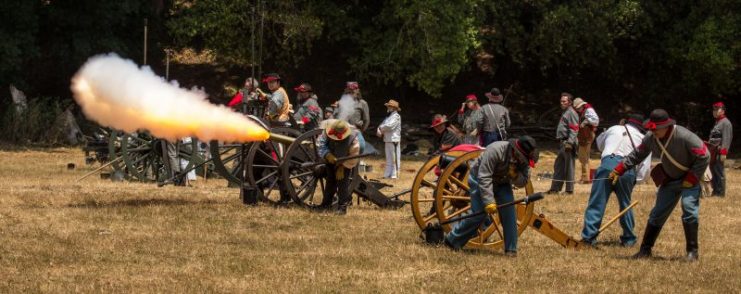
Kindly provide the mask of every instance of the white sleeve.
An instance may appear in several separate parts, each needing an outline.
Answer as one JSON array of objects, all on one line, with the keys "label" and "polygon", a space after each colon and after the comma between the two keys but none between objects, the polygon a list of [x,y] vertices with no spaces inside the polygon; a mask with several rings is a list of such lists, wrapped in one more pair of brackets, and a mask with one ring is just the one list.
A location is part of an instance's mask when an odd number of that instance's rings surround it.
[{"label": "white sleeve", "polygon": [[649,172],[651,164],[651,154],[649,154],[645,159],[644,161],[639,164],[640,165],[636,167],[636,181],[637,183],[641,183],[645,181],[648,177]]},{"label": "white sleeve", "polygon": [[600,134],[596,139],[596,144],[599,151],[604,151],[605,143],[606,139],[608,135],[613,129],[614,128],[610,128]]},{"label": "white sleeve", "polygon": [[590,124],[594,126],[598,126],[599,122],[599,118],[596,112],[593,108],[588,108],[587,110],[586,108],[585,115],[586,119],[589,123]]}]

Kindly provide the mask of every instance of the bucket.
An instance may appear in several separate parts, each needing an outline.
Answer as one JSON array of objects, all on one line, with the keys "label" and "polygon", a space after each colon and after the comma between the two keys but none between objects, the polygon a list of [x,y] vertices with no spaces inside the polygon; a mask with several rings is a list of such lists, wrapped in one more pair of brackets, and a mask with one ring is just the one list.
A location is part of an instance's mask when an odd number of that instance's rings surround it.
[{"label": "bucket", "polygon": [[432,245],[434,246],[442,244],[444,240],[445,236],[441,226],[439,223],[428,223],[425,229],[423,229],[425,241],[428,245]]}]

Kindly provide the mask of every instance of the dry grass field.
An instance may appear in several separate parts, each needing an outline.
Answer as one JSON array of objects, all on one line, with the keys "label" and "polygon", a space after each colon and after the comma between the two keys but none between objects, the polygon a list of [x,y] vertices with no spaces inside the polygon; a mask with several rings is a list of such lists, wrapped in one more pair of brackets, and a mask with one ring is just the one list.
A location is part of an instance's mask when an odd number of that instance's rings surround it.
[{"label": "dry grass field", "polygon": [[[729,171],[729,197],[701,199],[700,263],[681,262],[685,245],[678,206],[671,216],[654,249],[657,259],[637,261],[625,259],[638,249],[616,246],[620,230],[617,223],[602,235],[600,249],[576,251],[565,249],[533,230],[527,230],[521,235],[518,258],[505,258],[500,251],[473,251],[455,252],[422,244],[408,205],[399,210],[382,210],[368,204],[354,205],[346,216],[313,213],[300,208],[244,207],[239,200],[237,190],[227,188],[223,179],[198,180],[189,188],[157,187],[153,184],[109,182],[94,175],[78,183],[76,179],[94,168],[84,166],[82,152],[77,149],[0,151],[0,293],[37,292],[405,292],[561,292],[741,292],[741,185],[739,170]],[[575,196],[551,196],[536,204],[536,212],[544,213],[555,225],[574,237],[579,236],[588,195],[589,185],[578,185]],[[639,185],[633,198],[641,201],[636,210],[637,232],[641,237],[654,197],[654,186]],[[409,187],[416,169],[423,162],[410,160],[403,163],[403,179],[388,182],[396,186],[385,191],[400,191]],[[545,154],[535,173],[552,170],[553,156]],[[369,178],[380,178],[382,159],[369,160],[375,167]],[[534,181],[537,192],[547,190],[549,181]],[[617,206],[613,197],[608,205],[607,216],[615,215]],[[66,163],[75,163],[78,169],[66,170]]]}]

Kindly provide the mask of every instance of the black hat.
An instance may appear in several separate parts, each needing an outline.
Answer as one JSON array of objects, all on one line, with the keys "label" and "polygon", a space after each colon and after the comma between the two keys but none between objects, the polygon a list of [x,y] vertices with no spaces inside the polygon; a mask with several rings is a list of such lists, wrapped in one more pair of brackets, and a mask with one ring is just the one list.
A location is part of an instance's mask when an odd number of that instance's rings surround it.
[{"label": "black hat", "polygon": [[535,139],[528,135],[524,135],[515,140],[515,148],[518,152],[521,155],[528,161],[537,162],[539,157],[536,149],[537,145]]},{"label": "black hat", "polygon": [[668,112],[663,109],[655,109],[650,113],[649,120],[644,125],[645,128],[649,130],[653,130],[666,128],[674,125],[675,121],[669,117]]},{"label": "black hat", "polygon": [[625,117],[625,124],[629,124],[636,128],[641,132],[645,132],[645,127],[644,129],[643,123],[645,119],[643,115],[639,113],[627,113]]},{"label": "black hat", "polygon": [[501,95],[501,93],[499,89],[495,87],[494,89],[493,87],[489,93],[492,93],[490,94],[494,96],[498,95]]}]

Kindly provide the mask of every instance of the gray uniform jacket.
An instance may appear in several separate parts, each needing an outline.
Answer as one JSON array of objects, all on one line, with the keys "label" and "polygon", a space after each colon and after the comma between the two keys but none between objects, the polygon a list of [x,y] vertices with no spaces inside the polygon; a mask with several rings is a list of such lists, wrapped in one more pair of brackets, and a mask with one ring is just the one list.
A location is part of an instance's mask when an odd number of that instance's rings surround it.
[{"label": "gray uniform jacket", "polygon": [[710,133],[709,143],[715,146],[718,146],[719,153],[725,155],[729,151],[732,140],[733,133],[732,126],[731,122],[725,117],[717,121]]},{"label": "gray uniform jacket", "polygon": [[294,119],[298,122],[302,121],[303,117],[307,117],[311,121],[308,123],[314,127],[318,125],[322,120],[322,111],[317,101],[317,95],[312,95],[301,103],[298,109],[293,115]]},{"label": "gray uniform jacket", "polygon": [[[702,179],[705,171],[709,163],[709,152],[701,139],[696,135],[682,126],[675,125],[673,130],[674,134],[666,147],[667,152],[679,163],[684,166],[689,168],[688,172],[692,172],[697,180]],[[668,159],[666,155],[662,155],[662,151],[655,138],[654,133],[648,133],[644,138],[636,150],[632,152],[624,159],[623,163],[626,169],[630,169],[639,164],[651,153],[660,158],[663,169],[667,176],[672,179],[680,179],[686,177],[686,172],[677,167]],[[666,145],[666,142],[661,143]]]},{"label": "gray uniform jacket", "polygon": [[458,123],[462,126],[465,134],[469,134],[476,129],[480,129],[480,123],[483,119],[483,117],[481,109],[472,110],[468,109],[463,113],[458,115],[457,118]]},{"label": "gray uniform jacket", "polygon": [[353,108],[353,112],[348,118],[348,123],[349,123],[355,126],[361,131],[365,131],[368,127],[370,123],[369,110],[368,103],[363,99],[354,101],[356,102]]},{"label": "gray uniform jacket", "polygon": [[577,135],[579,128],[579,117],[577,113],[573,108],[574,107],[569,107],[562,115],[556,130],[556,139],[560,141],[565,141],[573,145],[577,145]]},{"label": "gray uniform jacket", "polygon": [[479,121],[479,129],[486,132],[498,132],[500,129],[503,133],[507,127],[508,129],[511,123],[510,121],[509,112],[507,108],[498,103],[488,103],[481,108],[482,115]]},{"label": "gray uniform jacket", "polygon": [[497,141],[488,145],[480,157],[474,160],[471,168],[478,171],[478,178],[479,188],[484,205],[495,203],[494,194],[494,185],[506,184],[511,183],[518,187],[522,187],[526,185],[529,174],[529,167],[528,163],[522,163],[517,165],[516,169],[518,173],[517,179],[513,181],[508,176],[510,162],[514,162],[512,141]]}]

